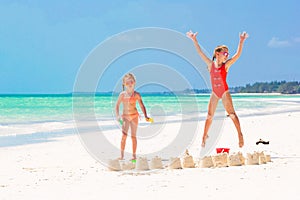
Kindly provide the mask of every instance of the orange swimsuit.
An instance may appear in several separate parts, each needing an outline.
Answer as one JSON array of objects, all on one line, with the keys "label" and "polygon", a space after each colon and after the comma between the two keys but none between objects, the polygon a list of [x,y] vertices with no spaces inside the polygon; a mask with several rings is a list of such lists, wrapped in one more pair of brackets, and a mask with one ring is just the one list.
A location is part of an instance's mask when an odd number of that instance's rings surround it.
[{"label": "orange swimsuit", "polygon": [[225,63],[223,63],[221,67],[217,68],[216,69],[215,64],[213,61],[212,67],[210,72],[212,88],[213,93],[215,93],[218,98],[222,98],[222,95],[229,89],[226,81],[227,73],[227,72],[225,68]]},{"label": "orange swimsuit", "polygon": [[[133,95],[129,97],[123,97],[122,102],[123,100],[123,104],[132,104],[130,105],[135,107],[136,104],[137,98],[134,92]],[[129,122],[137,118],[138,116],[139,118],[139,114],[136,108],[135,108],[135,112],[131,113],[123,114],[122,117],[124,119],[128,120]],[[124,111],[122,112],[124,113]]]}]

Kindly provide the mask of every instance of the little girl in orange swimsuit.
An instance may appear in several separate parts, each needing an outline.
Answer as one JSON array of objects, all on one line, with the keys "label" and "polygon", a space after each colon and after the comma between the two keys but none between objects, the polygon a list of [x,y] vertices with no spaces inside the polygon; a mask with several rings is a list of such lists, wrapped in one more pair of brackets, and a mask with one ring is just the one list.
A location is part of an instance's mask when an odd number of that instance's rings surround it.
[{"label": "little girl in orange swimsuit", "polygon": [[[140,107],[147,121],[149,118],[147,115],[146,109],[144,105],[140,94],[134,90],[135,85],[136,81],[134,75],[130,73],[127,73],[123,78],[123,92],[121,92],[119,96],[115,107],[116,115],[118,122],[121,118],[123,120],[122,129],[121,151],[121,155],[120,159],[124,159],[124,151],[126,143],[127,135],[130,126],[131,132],[132,146],[133,152],[133,156],[132,160],[136,160],[136,156],[137,142],[136,135],[138,124],[139,114],[136,107],[136,101],[138,101]],[[123,103],[123,113],[120,119],[119,108],[121,103]],[[124,88],[126,88],[125,92]]]},{"label": "little girl in orange swimsuit", "polygon": [[226,81],[227,73],[232,64],[236,62],[240,56],[242,51],[244,41],[249,35],[244,31],[240,36],[240,40],[236,54],[232,58],[228,59],[229,54],[228,51],[228,47],[224,45],[215,47],[214,54],[212,60],[207,57],[202,50],[199,45],[196,37],[198,33],[194,33],[191,31],[187,32],[187,36],[193,40],[195,46],[198,53],[203,60],[207,65],[210,73],[212,88],[212,92],[209,103],[208,109],[208,113],[207,118],[205,124],[204,131],[202,139],[202,146],[203,148],[208,137],[207,133],[212,122],[212,119],[214,115],[219,99],[222,99],[223,104],[226,111],[230,117],[233,121],[238,133],[239,147],[243,147],[244,143],[243,136],[241,129],[240,124],[238,117],[235,112],[233,105],[231,96],[229,92],[227,83]]}]

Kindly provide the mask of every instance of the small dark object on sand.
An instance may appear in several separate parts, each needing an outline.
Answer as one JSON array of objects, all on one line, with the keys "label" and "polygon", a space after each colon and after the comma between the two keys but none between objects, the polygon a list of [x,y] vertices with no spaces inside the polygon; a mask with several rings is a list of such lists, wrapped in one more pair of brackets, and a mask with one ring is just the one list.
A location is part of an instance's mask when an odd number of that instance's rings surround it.
[{"label": "small dark object on sand", "polygon": [[256,142],[256,146],[257,145],[261,143],[265,145],[268,145],[269,143],[269,141],[265,141],[261,139],[260,140]]}]

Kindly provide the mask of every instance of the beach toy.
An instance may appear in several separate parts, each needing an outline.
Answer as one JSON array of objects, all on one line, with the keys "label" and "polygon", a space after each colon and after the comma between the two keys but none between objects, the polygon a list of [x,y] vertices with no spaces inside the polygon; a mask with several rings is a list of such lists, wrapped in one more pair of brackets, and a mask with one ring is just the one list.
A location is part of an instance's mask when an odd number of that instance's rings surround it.
[{"label": "beach toy", "polygon": [[266,160],[267,162],[271,162],[271,156],[269,155],[264,155],[266,156]]},{"label": "beach toy", "polygon": [[131,161],[132,163],[136,163],[136,159],[132,159]]},{"label": "beach toy", "polygon": [[120,125],[123,125],[123,120],[121,119],[117,120],[119,121]]},{"label": "beach toy", "polygon": [[219,153],[228,153],[229,155],[229,152],[230,148],[216,148],[216,152]]},{"label": "beach toy", "polygon": [[214,167],[227,167],[229,166],[228,161],[228,153],[226,152],[224,153],[220,153],[215,156],[213,156],[213,157],[212,160],[213,158]]},{"label": "beach toy", "polygon": [[154,122],[153,118],[149,118],[145,120],[148,122],[153,123]]},{"label": "beach toy", "polygon": [[185,154],[183,158],[182,164],[183,168],[194,168],[195,166],[195,164],[192,156],[190,155],[189,154],[188,149],[187,151],[186,149]]}]

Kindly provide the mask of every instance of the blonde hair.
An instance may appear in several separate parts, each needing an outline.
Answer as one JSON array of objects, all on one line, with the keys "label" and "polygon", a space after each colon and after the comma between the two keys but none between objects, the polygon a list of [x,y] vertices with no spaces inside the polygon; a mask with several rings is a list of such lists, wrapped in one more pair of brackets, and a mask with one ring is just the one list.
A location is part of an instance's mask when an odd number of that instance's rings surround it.
[{"label": "blonde hair", "polygon": [[126,73],[128,74],[125,74],[122,80],[123,81],[122,86],[124,92],[125,88],[125,80],[129,78],[133,79],[135,83],[136,81],[134,74],[130,73]]},{"label": "blonde hair", "polygon": [[216,52],[221,52],[223,50],[227,50],[228,52],[228,47],[225,45],[221,45],[217,46],[214,50],[214,52],[212,60],[213,62],[216,57]]}]

